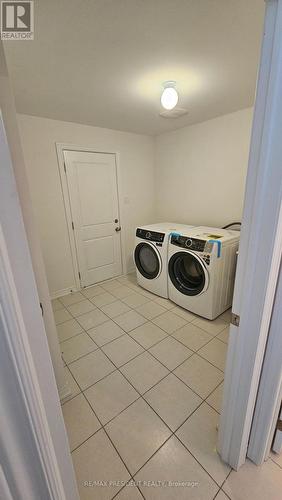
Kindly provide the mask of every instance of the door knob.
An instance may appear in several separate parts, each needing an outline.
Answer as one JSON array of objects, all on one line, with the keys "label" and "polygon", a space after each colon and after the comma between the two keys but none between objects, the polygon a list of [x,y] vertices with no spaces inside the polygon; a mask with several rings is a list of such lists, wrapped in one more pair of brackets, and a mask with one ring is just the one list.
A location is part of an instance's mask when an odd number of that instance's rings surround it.
[{"label": "door knob", "polygon": [[121,227],[119,226],[120,227],[116,227],[115,230],[117,232],[121,231]]}]

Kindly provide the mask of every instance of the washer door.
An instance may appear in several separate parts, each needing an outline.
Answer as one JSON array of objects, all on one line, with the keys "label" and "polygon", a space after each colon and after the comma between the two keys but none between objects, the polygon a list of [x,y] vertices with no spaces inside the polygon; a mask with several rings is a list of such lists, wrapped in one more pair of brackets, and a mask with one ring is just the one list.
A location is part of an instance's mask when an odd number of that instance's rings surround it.
[{"label": "washer door", "polygon": [[187,251],[185,252],[178,252],[170,258],[168,269],[170,278],[177,290],[186,295],[191,296],[199,295],[207,289],[209,283],[209,279],[207,271],[203,262],[195,253]]},{"label": "washer door", "polygon": [[154,279],[159,276],[162,266],[161,258],[159,253],[155,246],[148,242],[142,242],[137,245],[135,249],[134,256],[135,263],[138,270],[145,278],[150,279]]}]

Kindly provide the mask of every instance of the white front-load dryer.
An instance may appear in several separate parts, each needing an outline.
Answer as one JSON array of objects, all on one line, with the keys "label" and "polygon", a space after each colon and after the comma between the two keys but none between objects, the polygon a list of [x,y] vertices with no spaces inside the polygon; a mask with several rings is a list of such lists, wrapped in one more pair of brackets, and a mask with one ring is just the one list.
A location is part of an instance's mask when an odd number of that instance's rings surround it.
[{"label": "white front-load dryer", "polygon": [[236,258],[239,242],[239,233],[236,231],[200,226],[187,231],[180,236],[176,235],[171,236],[168,248],[168,294],[170,299],[178,305],[198,315],[212,320],[229,308],[232,304],[232,300],[236,265]]},{"label": "white front-load dryer", "polygon": [[192,227],[185,225],[173,223],[159,223],[136,228],[134,255],[134,262],[136,267],[137,281],[140,286],[153,293],[161,297],[168,298],[168,284],[167,265],[168,243],[170,235],[176,233],[182,233],[182,231]]}]

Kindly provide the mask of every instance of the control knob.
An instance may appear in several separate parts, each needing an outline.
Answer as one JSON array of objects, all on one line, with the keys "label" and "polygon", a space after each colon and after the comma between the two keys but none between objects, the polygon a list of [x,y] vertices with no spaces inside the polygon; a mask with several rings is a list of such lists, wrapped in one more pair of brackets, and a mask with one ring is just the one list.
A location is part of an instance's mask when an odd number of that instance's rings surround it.
[{"label": "control knob", "polygon": [[146,234],[146,238],[150,238],[151,236],[151,232],[147,232]]},{"label": "control knob", "polygon": [[187,238],[185,242],[185,246],[188,248],[192,246],[192,239],[188,238]]}]

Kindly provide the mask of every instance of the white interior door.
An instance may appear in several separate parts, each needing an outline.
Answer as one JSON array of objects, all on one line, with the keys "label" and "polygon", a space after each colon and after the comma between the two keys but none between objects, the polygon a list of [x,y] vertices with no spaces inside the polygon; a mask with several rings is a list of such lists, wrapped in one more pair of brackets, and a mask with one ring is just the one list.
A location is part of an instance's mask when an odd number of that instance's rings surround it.
[{"label": "white interior door", "polygon": [[64,151],[64,155],[72,218],[81,286],[85,287],[121,274],[122,270],[121,257],[120,224],[118,201],[116,163],[114,154],[77,151]]}]

